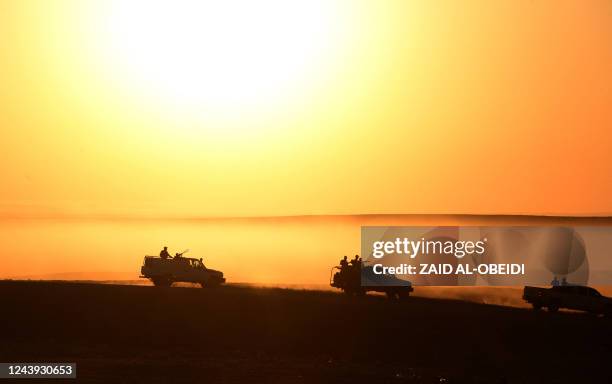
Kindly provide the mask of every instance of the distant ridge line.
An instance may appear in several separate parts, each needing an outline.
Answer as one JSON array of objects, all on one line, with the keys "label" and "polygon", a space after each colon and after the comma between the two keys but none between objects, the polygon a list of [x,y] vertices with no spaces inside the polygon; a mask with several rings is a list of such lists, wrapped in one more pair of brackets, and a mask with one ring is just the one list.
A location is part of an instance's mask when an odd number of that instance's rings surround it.
[{"label": "distant ridge line", "polygon": [[612,224],[612,215],[582,215],[528,214],[475,214],[455,213],[451,214],[399,213],[395,214],[379,213],[339,214],[316,214],[259,216],[214,216],[130,215],[106,214],[64,214],[50,213],[44,214],[0,213],[0,220],[22,219],[27,220],[104,220],[115,221],[184,221],[198,222],[211,221],[335,221],[374,221],[399,220],[433,222],[439,221],[446,222],[458,221],[475,222],[494,222],[499,221],[503,222],[558,223],[583,223]]}]

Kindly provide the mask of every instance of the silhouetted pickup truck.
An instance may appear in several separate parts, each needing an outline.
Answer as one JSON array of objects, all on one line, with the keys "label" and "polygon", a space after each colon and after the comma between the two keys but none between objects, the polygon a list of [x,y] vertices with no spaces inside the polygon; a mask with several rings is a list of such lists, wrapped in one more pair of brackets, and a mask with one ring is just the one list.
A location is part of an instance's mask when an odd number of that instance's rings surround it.
[{"label": "silhouetted pickup truck", "polygon": [[205,267],[202,261],[194,258],[178,257],[168,259],[164,259],[156,256],[145,256],[144,262],[141,268],[141,278],[147,278],[151,280],[155,286],[164,286],[169,287],[175,282],[186,282],[197,283],[203,287],[216,287],[226,282],[222,272]]},{"label": "silhouetted pickup truck", "polygon": [[[344,268],[336,266],[331,269],[330,285],[341,290],[349,295],[363,296],[369,291],[383,292],[391,299],[404,299],[408,298],[413,289],[409,281],[399,279],[394,276],[382,275],[376,275],[373,271],[372,266]],[[337,268],[339,271],[334,273]]]},{"label": "silhouetted pickup truck", "polygon": [[590,287],[582,286],[557,286],[550,288],[543,288],[527,286],[524,288],[523,299],[532,304],[533,308],[538,310],[546,306],[550,312],[554,312],[561,308],[585,311],[597,314],[604,314],[608,316],[612,315],[612,299],[601,295],[598,291]]}]

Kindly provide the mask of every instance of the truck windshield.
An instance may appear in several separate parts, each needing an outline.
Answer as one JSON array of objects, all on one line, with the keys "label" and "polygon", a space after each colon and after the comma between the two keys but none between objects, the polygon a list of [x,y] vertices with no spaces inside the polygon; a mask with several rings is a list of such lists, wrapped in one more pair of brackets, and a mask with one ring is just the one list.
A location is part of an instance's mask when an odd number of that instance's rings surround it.
[{"label": "truck windshield", "polygon": [[589,294],[594,297],[599,297],[602,295],[596,290],[591,288],[590,290],[589,288]]}]

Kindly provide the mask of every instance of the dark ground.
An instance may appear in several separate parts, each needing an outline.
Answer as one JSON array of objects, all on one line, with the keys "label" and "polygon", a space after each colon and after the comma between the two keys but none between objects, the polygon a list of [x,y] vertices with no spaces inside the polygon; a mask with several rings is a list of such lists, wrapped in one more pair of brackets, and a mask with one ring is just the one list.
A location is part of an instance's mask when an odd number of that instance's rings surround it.
[{"label": "dark ground", "polygon": [[[0,362],[77,362],[77,382],[102,383],[174,383],[183,382],[288,383],[325,382],[342,383],[377,382],[404,383],[612,383],[612,320],[579,313],[551,313],[454,301],[411,297],[407,302],[390,302],[382,297],[354,299],[333,293],[251,288],[227,287],[209,290],[196,288],[164,288],[72,283],[0,281]],[[20,383],[45,381],[20,379]]]}]

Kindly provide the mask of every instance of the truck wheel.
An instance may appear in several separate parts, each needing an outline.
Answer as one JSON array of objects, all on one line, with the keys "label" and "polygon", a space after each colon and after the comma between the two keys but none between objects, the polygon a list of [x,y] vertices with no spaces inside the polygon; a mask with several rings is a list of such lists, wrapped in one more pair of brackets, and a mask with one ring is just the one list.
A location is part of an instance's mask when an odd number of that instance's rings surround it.
[{"label": "truck wheel", "polygon": [[532,302],[533,309],[537,311],[541,309],[542,308],[542,304],[538,302],[534,302],[533,304]]},{"label": "truck wheel", "polygon": [[405,299],[409,298],[410,294],[411,293],[407,290],[400,290],[397,294],[399,299],[401,300],[405,300]]},{"label": "truck wheel", "polygon": [[396,291],[392,290],[388,290],[385,292],[388,299],[391,300],[396,300],[394,299],[399,298],[399,294]]},{"label": "truck wheel", "polygon": [[155,286],[160,287],[169,287],[173,284],[172,283],[171,279],[162,277],[157,277],[159,278],[153,278],[152,281]]},{"label": "truck wheel", "polygon": [[213,288],[221,286],[222,282],[222,281],[216,278],[211,278],[206,283],[202,282],[201,284],[203,288],[205,286],[208,288]]},{"label": "truck wheel", "polygon": [[218,280],[214,279],[211,279],[206,282],[203,281],[199,283],[202,288],[215,288],[220,286],[221,284],[222,283]]},{"label": "truck wheel", "polygon": [[548,311],[551,312],[557,312],[559,309],[558,305],[554,304],[550,304],[549,306],[548,304]]},{"label": "truck wheel", "polygon": [[343,291],[346,296],[351,297],[361,297],[365,296],[365,291],[352,289],[344,289]]}]

